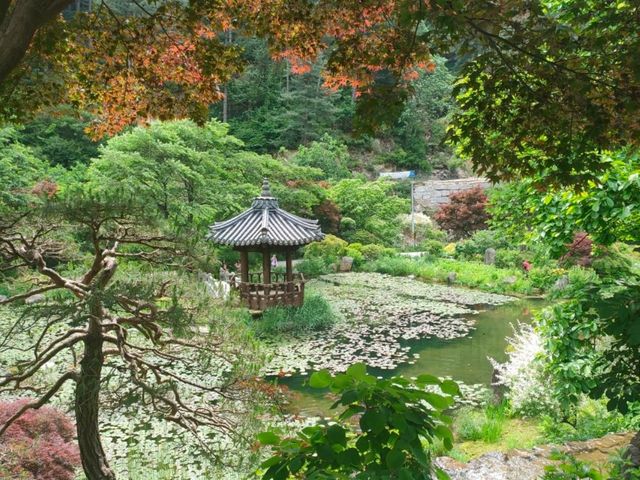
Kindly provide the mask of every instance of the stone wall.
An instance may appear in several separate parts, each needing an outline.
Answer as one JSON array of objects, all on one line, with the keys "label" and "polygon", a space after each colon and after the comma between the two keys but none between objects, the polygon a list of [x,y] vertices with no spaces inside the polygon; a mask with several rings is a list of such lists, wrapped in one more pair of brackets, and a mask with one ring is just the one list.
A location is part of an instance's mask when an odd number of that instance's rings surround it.
[{"label": "stone wall", "polygon": [[427,208],[433,208],[448,203],[450,194],[469,189],[479,186],[484,189],[488,188],[491,185],[488,179],[476,177],[467,178],[450,180],[430,180],[415,184],[415,193],[416,209],[421,210]]}]

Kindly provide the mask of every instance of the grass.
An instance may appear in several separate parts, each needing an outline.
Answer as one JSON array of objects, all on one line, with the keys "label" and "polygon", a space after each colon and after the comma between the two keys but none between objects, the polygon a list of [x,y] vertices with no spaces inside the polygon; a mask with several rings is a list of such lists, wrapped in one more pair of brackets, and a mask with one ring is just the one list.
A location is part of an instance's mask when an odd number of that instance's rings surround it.
[{"label": "grass", "polygon": [[290,333],[297,333],[322,330],[330,328],[335,322],[336,315],[333,309],[326,299],[320,295],[316,294],[307,294],[302,307],[278,307],[265,310],[259,319],[251,322],[251,326],[258,337],[275,336]]},{"label": "grass", "polygon": [[405,276],[412,275],[423,280],[442,283],[446,282],[451,271],[456,274],[455,284],[471,288],[475,288],[494,293],[529,294],[537,293],[530,279],[517,269],[505,269],[482,263],[443,258],[437,258],[423,257],[415,259],[398,256],[396,257],[385,257],[365,264],[361,269],[367,271],[379,272],[396,276]]},{"label": "grass", "polygon": [[504,426],[508,418],[506,406],[502,405],[496,406],[490,405],[481,410],[462,410],[457,416],[454,428],[457,438],[463,441],[482,441],[486,443],[495,443],[502,437]]},{"label": "grass", "polygon": [[507,451],[513,449],[527,449],[544,442],[539,419],[532,419],[514,418],[510,416],[508,406],[502,403],[501,405],[489,405],[482,409],[464,409],[459,411],[454,418],[454,427],[456,453],[460,458],[471,459],[492,451]]}]

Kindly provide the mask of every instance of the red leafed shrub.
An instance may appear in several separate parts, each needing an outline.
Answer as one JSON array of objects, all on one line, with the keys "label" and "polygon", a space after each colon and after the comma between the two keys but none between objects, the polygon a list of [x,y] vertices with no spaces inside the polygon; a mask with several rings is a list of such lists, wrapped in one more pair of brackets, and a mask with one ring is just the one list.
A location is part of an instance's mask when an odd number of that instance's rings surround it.
[{"label": "red leafed shrub", "polygon": [[573,242],[565,245],[567,249],[567,253],[561,257],[560,262],[564,264],[578,265],[583,267],[590,266],[592,262],[592,253],[593,243],[586,232],[579,232],[574,234]]},{"label": "red leafed shrub", "polygon": [[[41,480],[72,480],[75,476],[75,470],[80,464],[80,455],[75,439],[75,428],[73,422],[63,413],[53,407],[43,407],[37,410],[27,410],[19,419],[14,422],[0,438],[0,478],[25,478]],[[26,403],[29,399],[21,399],[13,401],[0,402],[0,425],[4,423]]]},{"label": "red leafed shrub", "polygon": [[54,197],[58,191],[58,185],[54,182],[50,180],[42,180],[35,185],[32,190],[32,193],[39,196],[41,195],[50,198],[50,199]]},{"label": "red leafed shrub", "polygon": [[489,215],[486,210],[487,197],[481,187],[476,187],[471,189],[451,194],[449,198],[450,202],[441,206],[435,215],[434,218],[440,227],[456,239],[460,239],[470,236],[474,231],[485,229]]},{"label": "red leafed shrub", "polygon": [[340,210],[336,203],[326,198],[323,202],[316,206],[314,210],[314,213],[318,219],[321,227],[324,232],[334,234],[338,233],[342,216],[341,215]]}]

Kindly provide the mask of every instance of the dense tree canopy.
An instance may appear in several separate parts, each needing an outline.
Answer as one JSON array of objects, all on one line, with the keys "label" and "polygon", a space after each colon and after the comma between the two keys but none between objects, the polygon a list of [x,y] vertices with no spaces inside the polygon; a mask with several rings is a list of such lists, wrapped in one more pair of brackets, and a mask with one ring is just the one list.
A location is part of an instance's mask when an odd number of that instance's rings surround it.
[{"label": "dense tree canopy", "polygon": [[79,105],[93,106],[100,120],[93,128],[94,134],[117,131],[131,123],[153,117],[189,116],[203,121],[209,104],[221,98],[221,86],[241,70],[240,47],[225,41],[222,30],[267,37],[273,57],[287,59],[293,73],[305,73],[320,54],[327,56],[321,79],[328,88],[353,87],[358,98],[356,110],[367,124],[378,123],[390,115],[398,116],[416,67],[434,69],[433,54],[463,53],[457,91],[461,111],[454,117],[450,136],[481,171],[493,178],[503,178],[549,167],[559,182],[582,182],[593,171],[606,167],[601,162],[601,149],[638,144],[640,127],[638,123],[638,7],[636,2],[535,1],[475,2],[372,1],[367,3],[312,1],[205,2],[140,4],[137,15],[122,14],[106,0],[93,12],[64,23],[55,16],[70,2],[29,0],[22,2],[4,1],[0,10],[0,72],[3,115],[11,116],[63,97]]}]

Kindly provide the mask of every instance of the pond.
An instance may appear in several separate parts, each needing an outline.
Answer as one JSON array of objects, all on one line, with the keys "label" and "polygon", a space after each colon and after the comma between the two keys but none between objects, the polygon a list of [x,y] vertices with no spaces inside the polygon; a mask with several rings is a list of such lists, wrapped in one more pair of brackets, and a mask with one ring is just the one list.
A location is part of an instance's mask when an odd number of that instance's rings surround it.
[{"label": "pond", "polygon": [[493,369],[487,357],[505,361],[506,338],[513,333],[512,324],[530,321],[532,311],[545,305],[544,300],[520,299],[441,285],[429,285],[413,279],[375,274],[342,274],[326,276],[311,284],[311,289],[324,295],[341,316],[341,320],[331,331],[289,338],[276,346],[270,374],[280,372],[280,383],[291,388],[291,411],[306,416],[326,416],[331,402],[324,394],[304,386],[310,371],[325,368],[335,371],[344,370],[351,362],[362,361],[373,367],[369,369],[372,374],[385,377],[399,374],[409,377],[425,373],[452,378],[462,383],[469,403],[482,394],[490,383]]}]

